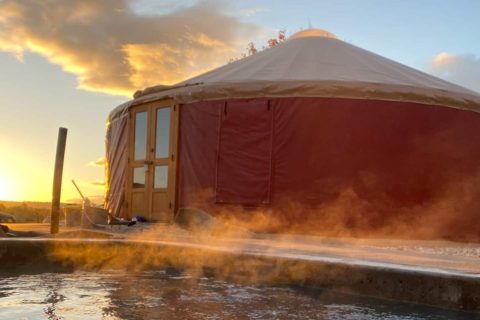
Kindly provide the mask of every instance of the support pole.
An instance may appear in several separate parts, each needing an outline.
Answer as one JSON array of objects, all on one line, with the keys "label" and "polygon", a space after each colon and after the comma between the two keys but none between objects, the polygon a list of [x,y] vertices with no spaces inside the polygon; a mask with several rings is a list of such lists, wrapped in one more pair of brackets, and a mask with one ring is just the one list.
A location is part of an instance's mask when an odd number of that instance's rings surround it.
[{"label": "support pole", "polygon": [[58,134],[56,155],[55,164],[53,186],[52,200],[51,217],[51,223],[50,230],[51,234],[55,234],[59,232],[60,201],[61,197],[61,189],[63,170],[64,158],[66,142],[67,132],[67,128],[60,127]]}]

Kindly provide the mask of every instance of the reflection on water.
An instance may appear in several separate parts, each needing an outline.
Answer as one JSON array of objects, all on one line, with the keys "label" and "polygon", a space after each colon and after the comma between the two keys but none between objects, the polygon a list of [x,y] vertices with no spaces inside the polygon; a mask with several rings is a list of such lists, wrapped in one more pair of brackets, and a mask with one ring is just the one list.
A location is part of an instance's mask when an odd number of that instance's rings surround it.
[{"label": "reflection on water", "polygon": [[0,276],[0,319],[194,319],[412,319],[474,319],[472,314],[455,313],[437,309],[328,293],[317,290],[298,289],[283,287],[240,285],[208,278],[195,278],[176,271],[164,270],[137,274],[115,273],[110,274],[81,272],[70,274],[49,273],[34,275],[24,275],[13,277]]}]

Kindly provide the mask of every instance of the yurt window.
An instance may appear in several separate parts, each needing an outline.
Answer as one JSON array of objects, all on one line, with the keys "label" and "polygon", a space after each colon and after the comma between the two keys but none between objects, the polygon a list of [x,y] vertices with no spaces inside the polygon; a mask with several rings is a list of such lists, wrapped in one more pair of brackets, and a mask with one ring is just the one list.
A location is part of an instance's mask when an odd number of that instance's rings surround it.
[{"label": "yurt window", "polygon": [[217,160],[216,203],[236,203],[250,205],[270,204],[271,159],[273,120],[273,113],[267,100],[248,100],[246,101],[232,101],[225,105],[221,121],[219,145],[219,152]]}]

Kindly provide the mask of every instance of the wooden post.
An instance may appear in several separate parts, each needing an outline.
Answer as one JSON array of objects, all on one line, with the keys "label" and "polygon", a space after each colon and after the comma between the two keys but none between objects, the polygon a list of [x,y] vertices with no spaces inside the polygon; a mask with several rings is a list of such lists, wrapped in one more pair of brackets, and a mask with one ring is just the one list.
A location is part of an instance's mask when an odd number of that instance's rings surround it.
[{"label": "wooden post", "polygon": [[55,234],[59,232],[60,201],[61,197],[61,189],[63,170],[64,158],[66,142],[67,132],[67,128],[60,127],[58,134],[57,146],[55,164],[53,186],[52,200],[51,217],[51,223],[50,230],[51,234]]}]

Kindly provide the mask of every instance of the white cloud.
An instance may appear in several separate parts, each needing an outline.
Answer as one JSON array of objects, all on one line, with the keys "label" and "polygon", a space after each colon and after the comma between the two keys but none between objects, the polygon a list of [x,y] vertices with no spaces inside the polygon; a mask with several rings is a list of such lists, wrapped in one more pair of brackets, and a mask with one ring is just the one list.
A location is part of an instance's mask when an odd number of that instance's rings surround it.
[{"label": "white cloud", "polygon": [[472,54],[457,55],[443,52],[436,55],[433,59],[429,67],[429,72],[446,80],[460,85],[475,91],[480,92],[480,58]]},{"label": "white cloud", "polygon": [[239,9],[240,14],[245,16],[248,17],[249,17],[261,12],[265,12],[270,11],[266,8],[262,7],[253,7],[249,8]]}]

